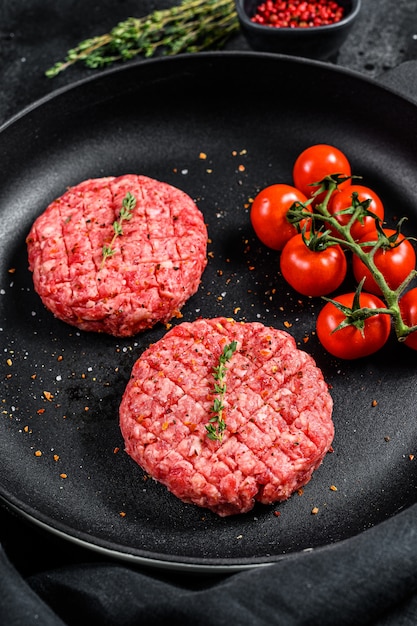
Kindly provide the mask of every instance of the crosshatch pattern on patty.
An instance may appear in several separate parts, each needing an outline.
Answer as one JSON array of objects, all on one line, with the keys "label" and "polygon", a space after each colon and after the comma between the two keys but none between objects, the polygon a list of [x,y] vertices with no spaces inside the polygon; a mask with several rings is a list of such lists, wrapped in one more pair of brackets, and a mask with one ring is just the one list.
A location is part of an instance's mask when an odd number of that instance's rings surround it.
[{"label": "crosshatch pattern on patty", "polygon": [[[128,454],[146,471],[181,499],[208,508],[222,516],[249,511],[257,501],[267,504],[286,499],[297,489],[308,482],[330,448],[334,433],[331,397],[321,372],[310,355],[296,347],[294,339],[284,331],[266,327],[259,322],[241,323],[223,317],[185,322],[173,328],[160,340],[149,347],[136,362],[120,406],[120,423]],[[213,371],[225,346],[236,340],[236,350],[227,364],[225,379],[224,412],[226,427],[221,441],[211,440],[207,434],[207,425],[213,413],[213,402],[215,397]]]},{"label": "crosshatch pattern on patty", "polygon": [[[176,315],[189,297],[197,291],[201,277],[207,263],[207,231],[202,214],[192,199],[184,192],[170,185],[144,176],[126,175],[87,180],[71,188],[49,205],[43,214],[37,218],[27,238],[29,265],[33,273],[34,286],[45,305],[57,318],[82,329],[108,333],[118,336],[130,336],[153,325],[159,321],[166,322]],[[118,219],[126,194],[131,194],[136,201],[130,217],[121,223],[119,236],[114,237],[114,224]],[[105,246],[112,251],[105,259],[104,250]]]}]

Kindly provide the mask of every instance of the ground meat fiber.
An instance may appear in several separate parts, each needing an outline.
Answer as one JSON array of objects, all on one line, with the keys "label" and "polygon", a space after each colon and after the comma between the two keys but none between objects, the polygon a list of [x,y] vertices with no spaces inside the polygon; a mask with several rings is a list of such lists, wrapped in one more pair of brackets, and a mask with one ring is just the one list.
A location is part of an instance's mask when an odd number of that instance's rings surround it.
[{"label": "ground meat fiber", "polygon": [[[310,355],[298,349],[293,338],[287,333],[256,322],[240,323],[223,317],[183,323],[173,328],[160,340],[148,348],[136,362],[120,405],[120,424],[127,452],[143,469],[183,501],[205,507],[222,516],[248,512],[257,501],[268,504],[287,499],[293,492],[308,482],[313,472],[321,463],[333,440],[332,400],[321,372]],[[211,440],[207,435],[206,426],[213,415],[212,409],[215,396],[213,368],[217,366],[224,346],[237,341],[237,348],[226,365],[224,405],[225,430],[221,441]]]},{"label": "ground meat fiber", "polygon": [[[186,301],[198,288],[206,263],[207,232],[202,215],[192,199],[184,192],[170,185],[144,176],[126,175],[87,180],[70,189],[52,203],[36,220],[27,238],[29,267],[32,272],[35,289],[48,309],[58,318],[83,330],[102,332],[117,336],[131,336],[159,322],[165,322],[175,316]],[[114,238],[114,222],[118,222],[123,200],[128,192],[135,197],[136,203],[131,218],[121,222],[122,233]],[[112,254],[103,261],[103,246],[111,246]]]}]

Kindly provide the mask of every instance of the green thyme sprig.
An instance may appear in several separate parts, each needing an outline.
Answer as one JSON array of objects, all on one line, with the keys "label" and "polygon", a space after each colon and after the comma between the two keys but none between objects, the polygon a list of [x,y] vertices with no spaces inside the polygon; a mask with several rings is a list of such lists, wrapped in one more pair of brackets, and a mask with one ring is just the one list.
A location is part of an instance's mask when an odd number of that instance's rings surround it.
[{"label": "green thyme sprig", "polygon": [[221,441],[226,427],[226,423],[224,419],[224,399],[226,392],[226,382],[225,380],[227,369],[226,365],[230,360],[237,347],[237,342],[233,341],[229,344],[225,345],[223,351],[220,356],[218,365],[213,368],[213,376],[215,381],[214,388],[214,393],[217,394],[214,400],[212,408],[213,415],[206,426],[207,434],[208,438],[215,441]]},{"label": "green thyme sprig", "polygon": [[163,10],[156,10],[142,18],[130,17],[116,26],[108,33],[84,40],[68,51],[64,61],[58,62],[44,73],[50,79],[77,62],[82,62],[91,69],[103,68],[117,61],[125,61],[140,55],[151,57],[159,52],[164,55],[174,55],[180,53],[222,48],[228,39],[240,30],[234,0],[183,0],[182,4]]},{"label": "green thyme sprig", "polygon": [[136,198],[129,192],[127,192],[122,202],[122,207],[120,211],[118,220],[113,222],[113,231],[114,233],[110,244],[103,245],[102,250],[102,260],[100,268],[101,270],[103,268],[107,258],[113,256],[115,252],[114,248],[114,244],[117,237],[123,235],[123,230],[122,225],[123,221],[129,221],[133,216],[133,211],[136,205]]}]

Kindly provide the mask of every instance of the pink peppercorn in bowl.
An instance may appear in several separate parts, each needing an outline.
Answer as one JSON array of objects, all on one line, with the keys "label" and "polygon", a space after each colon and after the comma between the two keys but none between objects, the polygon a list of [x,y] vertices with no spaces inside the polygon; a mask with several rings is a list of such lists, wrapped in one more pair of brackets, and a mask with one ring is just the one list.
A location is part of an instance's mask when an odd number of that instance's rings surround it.
[{"label": "pink peppercorn in bowl", "polygon": [[252,49],[258,51],[271,52],[324,60],[330,59],[335,56],[347,37],[360,11],[361,0],[318,0],[311,2],[300,0],[235,0],[237,12],[242,32]]}]

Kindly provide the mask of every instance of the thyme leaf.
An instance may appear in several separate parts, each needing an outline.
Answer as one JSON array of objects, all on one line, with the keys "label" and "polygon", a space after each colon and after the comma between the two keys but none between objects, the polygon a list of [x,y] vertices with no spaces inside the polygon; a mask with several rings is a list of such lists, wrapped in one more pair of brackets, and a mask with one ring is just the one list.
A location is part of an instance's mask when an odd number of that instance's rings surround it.
[{"label": "thyme leaf", "polygon": [[122,224],[124,220],[129,221],[133,216],[133,211],[136,205],[136,198],[129,192],[127,192],[122,202],[122,206],[120,211],[118,220],[113,222],[113,236],[110,244],[103,245],[102,250],[102,259],[100,267],[101,270],[104,266],[106,259],[114,255],[115,253],[114,244],[117,237],[123,235],[123,231]]},{"label": "thyme leaf", "polygon": [[157,54],[170,55],[222,48],[228,39],[239,31],[239,23],[234,0],[183,0],[180,4],[164,10],[155,10],[148,15],[139,18],[130,17],[116,25],[110,32],[84,40],[68,51],[64,60],[58,62],[46,71],[45,75],[51,78],[78,62],[82,62],[90,69],[102,68],[118,61],[125,61],[141,55],[147,58]]},{"label": "thyme leaf", "polygon": [[227,370],[226,364],[231,358],[237,347],[237,342],[233,341],[229,344],[225,345],[219,359],[218,365],[213,368],[213,376],[215,381],[214,388],[215,396],[211,410],[214,415],[210,418],[209,423],[205,426],[208,438],[215,441],[221,441],[226,428],[226,424],[223,412],[225,407],[223,403],[226,391],[226,383],[225,378]]}]

